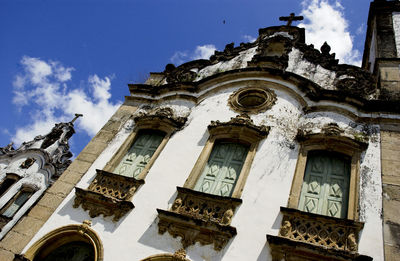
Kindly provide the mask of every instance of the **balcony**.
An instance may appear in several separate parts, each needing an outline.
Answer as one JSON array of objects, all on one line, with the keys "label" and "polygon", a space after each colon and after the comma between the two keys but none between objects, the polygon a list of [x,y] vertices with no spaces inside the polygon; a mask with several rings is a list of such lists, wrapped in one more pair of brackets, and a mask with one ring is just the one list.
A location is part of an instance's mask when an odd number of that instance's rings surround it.
[{"label": "balcony", "polygon": [[143,184],[145,180],[138,180],[132,177],[127,177],[108,172],[101,170],[96,170],[97,174],[95,178],[89,186],[88,189],[75,188],[76,192],[76,195],[73,207],[76,208],[81,205],[83,209],[89,211],[89,215],[93,218],[102,214],[106,217],[114,215],[113,221],[118,222],[121,217],[134,208],[131,198],[139,186]]},{"label": "balcony", "polygon": [[184,248],[199,242],[203,245],[213,244],[216,251],[221,250],[232,237],[236,235],[236,229],[230,225],[236,207],[241,204],[242,200],[235,198],[219,196],[196,191],[187,188],[177,187],[178,194],[170,210],[169,211],[157,209],[159,220],[159,233],[163,234],[167,231],[174,237],[180,236]]},{"label": "balcony", "polygon": [[364,225],[363,223],[351,220],[337,218],[304,212],[299,210],[281,207],[281,211],[283,217],[278,236],[267,235],[267,239],[270,244],[273,260],[293,260],[290,258],[298,258],[295,260],[323,260],[327,258],[330,260],[373,260],[369,257],[357,254],[358,246],[358,237]]}]

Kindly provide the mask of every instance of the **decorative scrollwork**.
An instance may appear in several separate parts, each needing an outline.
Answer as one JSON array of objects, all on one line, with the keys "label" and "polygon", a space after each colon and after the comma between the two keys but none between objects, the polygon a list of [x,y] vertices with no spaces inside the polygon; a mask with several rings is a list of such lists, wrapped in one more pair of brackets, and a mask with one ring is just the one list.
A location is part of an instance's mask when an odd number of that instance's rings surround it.
[{"label": "decorative scrollwork", "polygon": [[156,108],[147,112],[141,112],[137,114],[134,118],[135,123],[142,122],[150,122],[167,121],[168,124],[177,129],[181,129],[184,125],[186,123],[187,119],[186,117],[181,117],[175,116],[174,112],[171,108],[165,107],[161,108]]},{"label": "decorative scrollwork", "polygon": [[32,157],[28,158],[23,162],[21,163],[20,168],[24,169],[28,169],[29,167],[33,165],[36,160],[35,158],[30,158]]},{"label": "decorative scrollwork", "polygon": [[258,126],[254,124],[252,119],[250,118],[248,114],[244,113],[241,114],[236,116],[237,117],[232,117],[230,121],[228,122],[213,121],[211,121],[211,123],[208,127],[209,131],[211,131],[220,127],[225,127],[229,126],[236,127],[241,127],[246,128],[251,131],[254,132],[254,135],[259,136],[260,139],[267,136],[269,132],[270,127],[264,126],[265,125]]},{"label": "decorative scrollwork", "polygon": [[145,181],[141,180],[137,180],[132,177],[127,177],[111,173],[101,170],[97,170],[97,175],[89,186],[87,190],[76,188],[76,195],[73,207],[76,208],[80,206],[85,210],[89,210],[89,214],[92,218],[102,214],[105,216],[110,216],[114,215],[113,221],[117,222],[121,217],[135,207],[130,200],[136,190]]},{"label": "decorative scrollwork", "polygon": [[214,244],[214,249],[221,250],[226,244],[236,233],[236,229],[230,225],[235,209],[241,203],[240,199],[218,196],[204,193],[185,188],[177,187],[178,194],[169,211],[157,209],[159,220],[159,233],[162,234],[168,231],[173,237],[181,236],[183,248],[199,242],[202,244]]},{"label": "decorative scrollwork", "polygon": [[293,209],[281,208],[281,211],[283,215],[283,219],[279,234],[279,236],[287,238],[294,241],[298,241],[326,248],[356,252],[358,248],[358,235],[363,227],[363,223],[350,220],[324,216],[321,215],[308,213]]}]

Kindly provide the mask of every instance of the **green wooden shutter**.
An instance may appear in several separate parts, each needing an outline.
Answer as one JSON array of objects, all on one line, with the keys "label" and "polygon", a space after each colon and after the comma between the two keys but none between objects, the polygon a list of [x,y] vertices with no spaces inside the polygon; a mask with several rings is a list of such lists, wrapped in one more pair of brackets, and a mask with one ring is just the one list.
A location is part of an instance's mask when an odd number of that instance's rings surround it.
[{"label": "green wooden shutter", "polygon": [[248,152],[248,146],[234,143],[224,143],[220,142],[215,144],[212,151],[209,159],[202,173],[195,186],[195,190],[211,194],[225,196],[231,196],[239,176]]},{"label": "green wooden shutter", "polygon": [[124,157],[114,171],[114,173],[124,176],[133,177],[137,177],[143,170],[160,144],[163,139],[165,135],[161,133],[157,132],[151,132],[148,131],[144,132],[140,132],[137,138]]},{"label": "green wooden shutter", "polygon": [[317,151],[309,153],[299,203],[299,209],[308,212],[320,214],[334,217],[343,218],[347,217],[347,213],[350,173],[350,161],[343,156],[338,154]]}]

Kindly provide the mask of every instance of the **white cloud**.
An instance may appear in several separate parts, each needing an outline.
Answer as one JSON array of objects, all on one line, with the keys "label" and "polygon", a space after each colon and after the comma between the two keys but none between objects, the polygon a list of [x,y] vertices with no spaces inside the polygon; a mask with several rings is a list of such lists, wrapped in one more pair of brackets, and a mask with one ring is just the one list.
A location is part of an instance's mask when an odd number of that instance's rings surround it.
[{"label": "white cloud", "polygon": [[209,45],[197,46],[192,57],[192,59],[209,59],[210,56],[213,55],[216,49],[217,48],[213,45],[211,44],[207,44]]},{"label": "white cloud", "polygon": [[14,88],[14,94],[13,101],[20,110],[24,110],[32,120],[28,120],[26,125],[17,129],[15,134],[12,139],[17,144],[30,140],[37,135],[42,135],[47,133],[54,125],[54,123],[64,121],[70,121],[73,117],[75,113],[81,113],[85,116],[76,122],[76,129],[84,131],[91,136],[97,133],[119,106],[120,102],[110,102],[111,95],[110,91],[111,85],[111,79],[108,77],[101,78],[95,74],[88,77],[87,84],[80,88],[76,89],[70,88],[67,84],[72,78],[73,67],[64,67],[60,62],[50,61],[47,62],[40,59],[24,56],[21,60],[23,71],[15,77],[13,84]]},{"label": "white cloud", "polygon": [[188,58],[189,56],[187,52],[186,52],[179,51],[175,52],[173,56],[170,58],[171,62],[177,65],[181,64],[188,60],[190,58]]},{"label": "white cloud", "polygon": [[32,84],[40,84],[45,81],[46,81],[46,77],[52,74],[52,70],[50,65],[43,61],[37,58],[35,58],[24,56],[21,61],[21,63],[24,67],[24,69],[26,73]]},{"label": "white cloud", "polygon": [[357,29],[356,33],[357,35],[364,34],[366,30],[366,28],[365,23],[364,23],[360,25]]},{"label": "white cloud", "polygon": [[17,129],[17,130],[14,136],[12,137],[12,141],[17,144],[17,145],[22,143],[23,142],[32,140],[35,136],[40,135],[44,135],[48,133],[54,125],[54,123],[58,121],[57,120],[53,118],[46,118],[42,119],[38,119],[31,124],[27,126]]},{"label": "white cloud", "polygon": [[353,49],[353,38],[350,33],[348,27],[348,22],[344,16],[344,9],[339,0],[332,3],[328,0],[303,0],[302,5],[303,9],[301,13],[305,18],[305,23],[299,24],[300,27],[305,27],[306,31],[306,42],[314,44],[317,49],[326,41],[332,48],[331,53],[334,52],[341,63],[347,63],[360,66],[361,62],[361,53],[357,50]]},{"label": "white cloud", "polygon": [[171,62],[177,65],[179,65],[183,63],[191,60],[202,59],[209,59],[209,57],[215,53],[216,47],[211,44],[208,44],[204,45],[196,46],[195,50],[190,52],[188,51],[179,51],[175,52],[173,56],[170,58]]},{"label": "white cloud", "polygon": [[242,37],[245,41],[253,43],[251,42],[253,42],[257,40],[257,38],[250,35],[243,35]]}]

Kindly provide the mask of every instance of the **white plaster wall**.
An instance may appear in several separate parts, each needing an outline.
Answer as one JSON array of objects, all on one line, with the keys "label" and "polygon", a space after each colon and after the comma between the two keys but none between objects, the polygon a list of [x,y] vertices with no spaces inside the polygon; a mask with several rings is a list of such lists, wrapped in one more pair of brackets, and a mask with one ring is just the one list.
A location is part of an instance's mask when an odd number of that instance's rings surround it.
[{"label": "white plaster wall", "polygon": [[312,63],[303,58],[303,53],[299,50],[293,47],[292,50],[289,54],[288,66],[285,70],[299,75],[304,77],[314,82],[322,87],[322,88],[330,90],[336,90],[336,87],[334,85],[334,81],[336,77],[336,72],[328,70],[317,64]]},{"label": "white plaster wall", "polygon": [[[211,120],[228,121],[237,114],[227,107],[228,96],[244,85],[238,85],[212,94],[195,107],[188,103],[177,101],[169,102],[182,112],[190,112],[189,119],[186,127],[172,136],[148,173],[145,184],[137,191],[133,198],[135,208],[117,223],[111,221],[112,217],[97,217],[92,219],[82,208],[73,209],[74,191],[70,193],[25,249],[24,252],[36,241],[50,231],[65,225],[81,223],[86,219],[91,219],[93,223],[92,227],[100,236],[104,246],[104,260],[139,260],[155,254],[164,253],[172,253],[181,247],[179,239],[171,237],[168,232],[163,235],[158,235],[157,216],[156,208],[168,210],[176,196],[176,186],[183,186],[208,138],[207,127]],[[188,258],[194,261],[207,260],[271,260],[269,247],[266,240],[266,234],[277,235],[281,223],[280,206],[286,206],[296,165],[299,148],[298,144],[294,139],[298,126],[308,126],[317,131],[326,123],[336,122],[348,132],[351,129],[360,130],[364,127],[355,123],[347,117],[334,112],[320,112],[303,115],[301,103],[287,90],[294,88],[287,85],[287,89],[274,87],[278,102],[268,111],[252,117],[255,123],[271,126],[271,130],[267,138],[260,142],[241,198],[243,202],[233,217],[232,226],[236,227],[238,233],[221,252],[214,251],[212,245],[204,246],[197,244],[187,249]],[[379,129],[372,125],[370,145],[361,160],[361,205],[363,209],[362,218],[366,223],[361,237],[359,253],[371,255],[375,260],[383,260],[382,246],[381,201]],[[86,189],[95,175],[95,169],[102,169],[132,131],[134,123],[130,120],[119,132],[115,138],[94,163],[77,186]]]},{"label": "white plaster wall", "polygon": [[256,47],[250,48],[239,53],[239,55],[230,60],[211,65],[204,68],[199,71],[195,81],[198,81],[214,74],[221,73],[230,70],[243,68],[247,67],[247,62],[252,60],[253,56],[256,54],[257,46]]},{"label": "white plaster wall", "polygon": [[395,36],[396,47],[397,51],[397,56],[399,59],[400,55],[400,12],[393,12],[392,15],[393,24],[393,28]]}]

